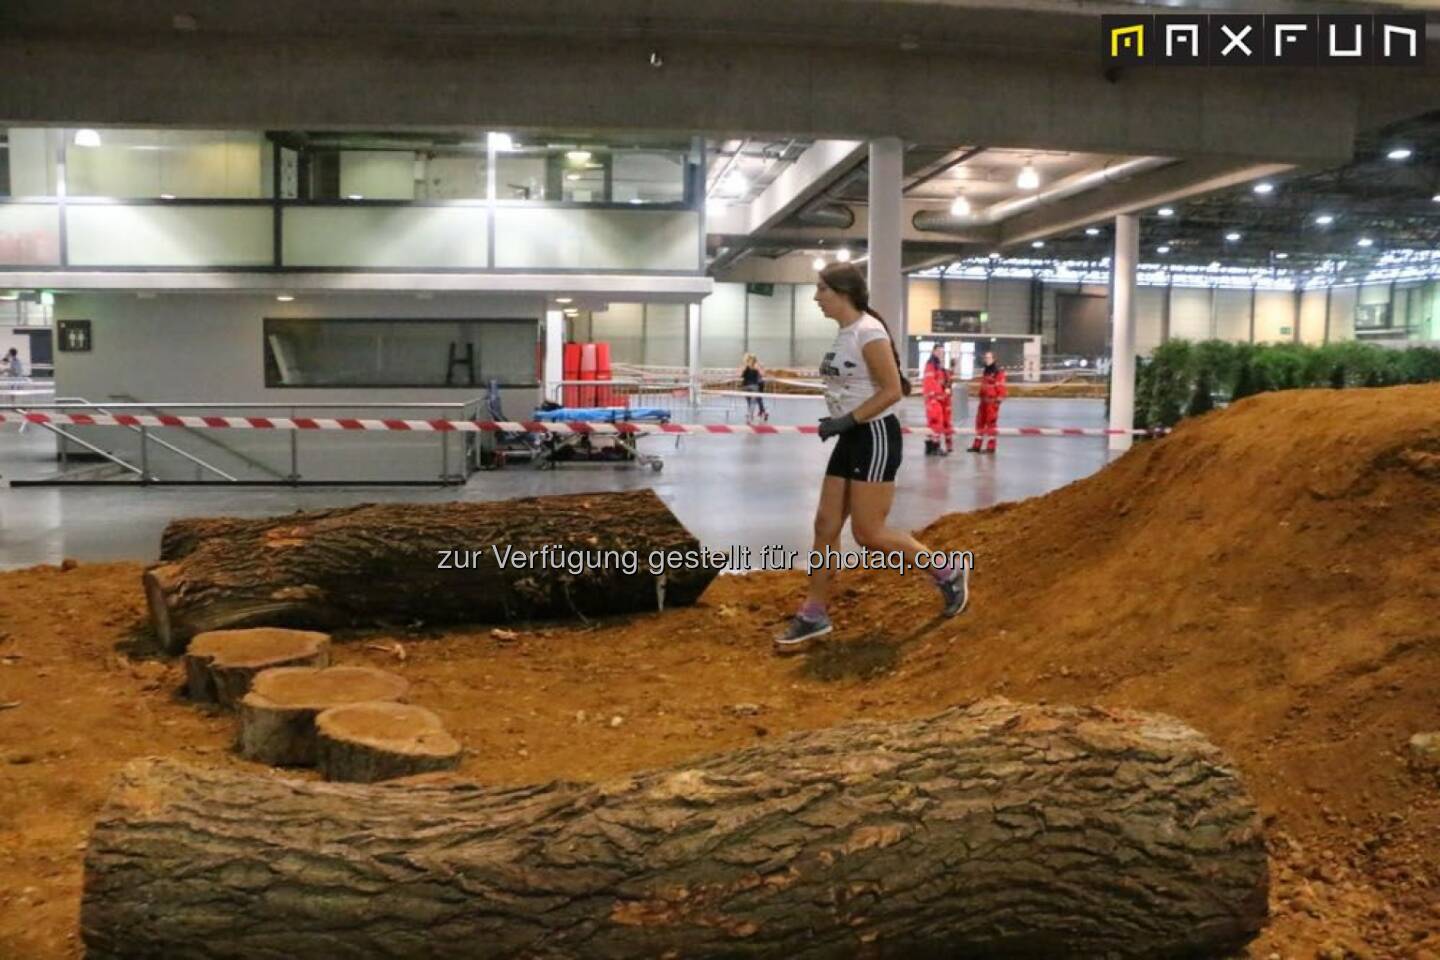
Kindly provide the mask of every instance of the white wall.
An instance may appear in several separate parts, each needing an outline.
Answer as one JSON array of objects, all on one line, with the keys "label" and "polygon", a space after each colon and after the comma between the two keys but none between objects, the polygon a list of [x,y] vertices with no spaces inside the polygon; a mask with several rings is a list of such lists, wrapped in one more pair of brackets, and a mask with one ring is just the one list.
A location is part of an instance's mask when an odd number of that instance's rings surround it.
[{"label": "white wall", "polygon": [[[529,318],[538,322],[545,306],[540,298],[437,294],[423,301],[412,295],[316,295],[281,304],[268,295],[168,294],[144,300],[130,294],[63,294],[56,297],[56,319],[90,319],[94,349],[88,353],[56,352],[57,396],[81,396],[101,404],[122,393],[147,401],[293,403],[301,416],[362,416],[357,412],[306,410],[306,404],[369,402],[395,403],[468,400],[484,395],[484,387],[428,388],[266,388],[262,338],[264,317],[447,318]],[[301,474],[308,479],[435,479],[441,471],[438,436],[308,432],[301,438]],[[215,439],[288,471],[290,436],[279,431],[232,431],[214,434]],[[138,439],[126,430],[89,427],[83,435],[121,454],[138,459]],[[244,470],[240,462],[177,430],[160,434],[232,471]],[[511,417],[527,416],[538,398],[538,389],[504,390],[505,413]],[[430,419],[448,413],[395,407],[368,415]],[[174,472],[180,464],[172,457],[154,449],[151,456]],[[528,362],[516,380],[534,379],[533,366]],[[452,469],[458,468],[458,437],[452,445]]]}]

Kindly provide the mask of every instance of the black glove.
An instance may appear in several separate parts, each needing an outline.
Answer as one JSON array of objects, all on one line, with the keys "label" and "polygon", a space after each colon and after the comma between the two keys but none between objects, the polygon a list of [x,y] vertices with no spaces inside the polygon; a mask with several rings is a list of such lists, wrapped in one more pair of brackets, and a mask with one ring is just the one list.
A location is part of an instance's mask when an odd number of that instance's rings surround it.
[{"label": "black glove", "polygon": [[857,426],[857,422],[852,413],[847,413],[837,417],[828,417],[819,420],[818,433],[822,442],[847,431]]}]

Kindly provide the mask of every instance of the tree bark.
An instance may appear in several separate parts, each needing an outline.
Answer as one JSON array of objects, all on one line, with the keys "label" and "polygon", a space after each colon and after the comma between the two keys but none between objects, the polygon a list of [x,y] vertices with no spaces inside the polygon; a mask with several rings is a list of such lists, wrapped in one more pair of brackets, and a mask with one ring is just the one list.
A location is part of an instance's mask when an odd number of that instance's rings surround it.
[{"label": "tree bark", "polygon": [[239,703],[240,724],[239,747],[241,755],[249,759],[274,765],[311,766],[316,762],[315,720],[318,714],[333,707],[363,702],[403,700],[409,685],[402,677],[369,667],[338,666],[321,669],[299,667],[271,669],[257,676],[250,690]]},{"label": "tree bark", "polygon": [[328,635],[321,633],[270,628],[255,628],[235,631],[213,631],[197,635],[191,642],[184,658],[189,696],[194,702],[215,703],[233,709],[249,690],[256,675],[266,669],[289,666],[325,667],[329,665],[330,643]]},{"label": "tree bark", "polygon": [[[162,561],[142,575],[154,629],[167,650],[179,654],[194,634],[217,629],[266,626],[320,629],[403,623],[477,623],[627,613],[657,608],[657,576],[650,570],[653,551],[698,552],[700,545],[651,490],[534,498],[488,503],[376,504],[256,520],[225,518],[175,521],[162,537]],[[670,605],[693,604],[718,571],[712,568],[666,570],[663,596]],[[551,570],[517,566],[513,558],[553,545],[593,553],[570,570],[562,560],[551,560]],[[495,554],[513,547],[512,560],[503,568]],[[596,558],[594,551],[617,551]]]},{"label": "tree bark", "polygon": [[393,703],[371,702],[332,708],[320,713],[315,720],[316,764],[325,780],[370,783],[421,774],[456,769],[461,757],[461,746],[446,732],[440,719],[434,713],[417,706]]},{"label": "tree bark", "polygon": [[127,766],[92,832],[86,860],[81,929],[91,957],[246,958],[428,957],[432,958],[835,957],[1138,958],[1223,956],[1251,940],[1266,917],[1268,870],[1257,810],[1217,748],[1174,719],[1125,712],[1026,706],[991,699],[918,721],[858,724],[786,737],[760,747],[594,785],[558,782],[503,790],[456,782],[365,785],[290,782],[146,759]]}]

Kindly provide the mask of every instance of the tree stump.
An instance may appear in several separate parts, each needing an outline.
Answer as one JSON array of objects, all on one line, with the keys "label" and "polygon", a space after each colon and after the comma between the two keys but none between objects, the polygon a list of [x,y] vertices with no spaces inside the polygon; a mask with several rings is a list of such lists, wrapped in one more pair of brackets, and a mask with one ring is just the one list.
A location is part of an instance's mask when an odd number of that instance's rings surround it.
[{"label": "tree stump", "polygon": [[323,668],[293,667],[267,670],[256,676],[249,692],[240,701],[240,753],[248,759],[280,766],[311,766],[316,762],[315,719],[320,712],[333,707],[362,702],[403,700],[408,688],[405,679],[388,672],[368,667],[338,666]]},{"label": "tree stump", "polygon": [[326,780],[368,783],[432,772],[455,769],[459,765],[461,748],[434,713],[417,706],[385,702],[368,702],[328,709],[318,715],[315,721],[317,766]]},{"label": "tree stump", "polygon": [[375,504],[263,519],[190,519],[173,522],[162,537],[162,561],[142,574],[153,627],[166,650],[179,654],[194,634],[221,629],[266,626],[327,630],[348,626],[425,623],[476,623],[629,613],[656,609],[661,582],[650,561],[657,555],[664,566],[664,602],[675,607],[693,603],[719,571],[714,564],[686,569],[674,557],[700,557],[700,544],[651,490],[472,503]]},{"label": "tree stump", "polygon": [[255,675],[269,668],[291,666],[325,667],[329,665],[330,642],[328,634],[273,628],[256,628],[244,630],[213,631],[197,635],[190,644],[184,658],[189,696],[194,702],[215,703],[233,709],[249,690]]},{"label": "tree stump", "polygon": [[916,721],[860,723],[785,737],[736,752],[592,785],[558,781],[507,789],[464,784],[299,782],[151,759],[129,764],[96,822],[87,850],[81,920],[88,960],[119,958],[365,957],[494,958],[774,957],[795,960],[836,957],[1193,958],[1234,955],[1258,932],[1266,918],[1268,871],[1260,820],[1235,771],[1203,736],[1173,719],[1124,711],[1024,706],[993,699]]}]

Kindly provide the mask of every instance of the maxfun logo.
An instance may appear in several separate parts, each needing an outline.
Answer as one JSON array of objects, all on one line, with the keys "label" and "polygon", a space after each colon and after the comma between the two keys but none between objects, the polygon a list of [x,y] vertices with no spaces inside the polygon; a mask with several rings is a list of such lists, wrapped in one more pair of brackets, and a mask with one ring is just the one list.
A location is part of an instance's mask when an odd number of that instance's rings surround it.
[{"label": "maxfun logo", "polygon": [[1106,15],[1101,18],[1103,54],[1106,65],[1303,66],[1369,65],[1407,66],[1425,63],[1425,21],[1423,15],[1308,15],[1292,16],[1228,14],[1224,15]]}]

